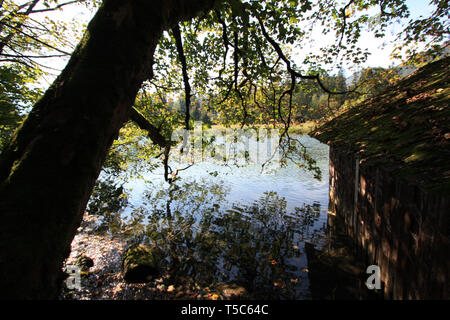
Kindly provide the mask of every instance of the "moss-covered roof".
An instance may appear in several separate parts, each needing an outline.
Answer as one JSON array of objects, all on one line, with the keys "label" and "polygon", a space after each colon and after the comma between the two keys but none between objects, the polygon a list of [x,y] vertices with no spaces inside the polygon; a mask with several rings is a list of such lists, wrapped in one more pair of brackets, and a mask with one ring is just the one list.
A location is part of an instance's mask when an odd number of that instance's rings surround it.
[{"label": "moss-covered roof", "polygon": [[381,94],[366,101],[326,123],[313,131],[312,135],[324,143],[345,146],[356,153],[367,164],[376,164],[394,169],[395,174],[418,183],[430,190],[450,194],[450,109],[448,105],[450,92],[449,85],[449,67],[450,57],[429,64],[389,88]]}]

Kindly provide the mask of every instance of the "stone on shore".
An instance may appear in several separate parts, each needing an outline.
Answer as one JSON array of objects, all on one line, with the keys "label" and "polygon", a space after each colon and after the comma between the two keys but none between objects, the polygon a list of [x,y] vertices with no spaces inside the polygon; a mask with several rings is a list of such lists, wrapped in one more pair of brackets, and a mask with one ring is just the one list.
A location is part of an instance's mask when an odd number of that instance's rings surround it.
[{"label": "stone on shore", "polygon": [[159,275],[158,262],[158,255],[155,250],[151,250],[151,249],[141,244],[130,248],[124,253],[123,258],[123,275],[126,282],[131,283],[143,283],[151,281],[155,277]]}]

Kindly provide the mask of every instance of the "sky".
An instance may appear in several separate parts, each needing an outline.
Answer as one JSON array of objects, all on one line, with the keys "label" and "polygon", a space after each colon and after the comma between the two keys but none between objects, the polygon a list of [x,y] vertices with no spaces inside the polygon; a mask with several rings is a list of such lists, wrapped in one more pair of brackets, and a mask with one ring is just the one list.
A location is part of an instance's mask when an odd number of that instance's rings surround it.
[{"label": "sky", "polygon": [[[367,62],[360,67],[386,67],[401,63],[398,61],[393,61],[390,56],[392,49],[392,44],[395,40],[395,34],[403,27],[400,25],[395,25],[394,27],[390,27],[389,32],[386,33],[386,37],[382,39],[378,39],[368,32],[363,33],[359,45],[363,48],[368,48],[371,53],[368,58]],[[48,14],[51,18],[55,18],[67,21],[74,19],[81,24],[87,24],[95,13],[87,9],[83,6],[77,5],[70,5],[61,10],[51,14]],[[426,16],[430,14],[432,9],[428,1],[420,0],[408,0],[406,1],[411,13],[411,18],[416,18],[422,15]],[[317,30],[313,35],[314,43],[310,50],[316,51],[318,47],[323,45],[326,38]],[[62,70],[67,62],[68,58],[64,59],[51,59],[46,62],[47,65],[57,69]],[[59,71],[51,70],[51,74],[43,79],[41,83],[43,87],[47,87],[54,79]],[[300,53],[292,58],[297,64],[301,64],[306,52]],[[348,75],[353,70],[344,65],[342,66]],[[328,40],[332,44],[335,39],[331,34]],[[403,26],[408,21],[402,21]],[[42,14],[41,18],[47,15],[47,14]]]},{"label": "sky", "polygon": [[[358,46],[362,48],[367,48],[370,53],[366,62],[356,67],[359,69],[369,67],[388,67],[400,64],[401,60],[393,60],[391,57],[392,50],[398,34],[406,25],[410,19],[416,19],[422,16],[430,16],[434,7],[429,4],[429,1],[419,0],[407,0],[406,3],[410,11],[410,17],[388,27],[387,31],[382,39],[374,36],[373,32],[363,31],[358,43]],[[336,36],[335,33],[331,33],[327,36],[322,34],[322,29],[315,31],[312,38],[316,39],[312,46],[312,52],[319,52],[318,49],[321,46],[325,46],[328,44],[334,44],[336,40]],[[357,70],[351,65],[347,65],[337,65],[333,72],[336,72],[340,68],[344,69],[348,77],[349,75]],[[307,52],[299,53],[299,56],[293,59],[300,66]],[[371,16],[378,13],[378,8],[373,8],[368,12]]]},{"label": "sky", "polygon": [[[368,33],[364,36],[362,38],[360,42],[362,47],[367,47],[372,54],[368,57],[367,65],[373,67],[385,67],[397,62],[392,61],[390,55],[392,51],[392,44],[396,38],[395,34],[401,30],[398,25],[390,28],[391,32],[386,34],[387,37],[382,40],[375,38],[372,34]],[[433,7],[429,5],[429,1],[419,0],[410,0],[406,2],[410,11],[411,15],[409,19],[415,19],[421,16],[427,16],[431,14]],[[407,21],[403,21],[402,26],[404,27]]]}]

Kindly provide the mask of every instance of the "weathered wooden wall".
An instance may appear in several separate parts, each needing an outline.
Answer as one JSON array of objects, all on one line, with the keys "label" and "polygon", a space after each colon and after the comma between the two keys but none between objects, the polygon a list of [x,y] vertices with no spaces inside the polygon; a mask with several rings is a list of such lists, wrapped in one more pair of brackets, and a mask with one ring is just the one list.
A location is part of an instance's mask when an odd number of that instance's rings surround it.
[{"label": "weathered wooden wall", "polygon": [[450,244],[449,240],[450,228],[450,196],[428,193],[419,186],[411,184],[395,175],[395,170],[379,166],[372,166],[362,163],[354,154],[331,144],[330,149],[330,209],[345,220],[347,233],[354,241],[369,264],[379,265],[381,272],[381,279],[384,283],[385,297],[396,299],[450,299]]}]

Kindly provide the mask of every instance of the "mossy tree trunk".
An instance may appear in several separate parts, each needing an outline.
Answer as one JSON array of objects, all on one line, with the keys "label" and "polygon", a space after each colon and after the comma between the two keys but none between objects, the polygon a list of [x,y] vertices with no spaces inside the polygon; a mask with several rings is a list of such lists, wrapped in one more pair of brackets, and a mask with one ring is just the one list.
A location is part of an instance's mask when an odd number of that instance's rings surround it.
[{"label": "mossy tree trunk", "polygon": [[83,39],[73,54],[67,66],[35,106],[7,148],[1,154],[0,163],[0,298],[55,298],[58,291],[59,276],[63,261],[68,256],[71,242],[81,221],[84,210],[109,148],[128,116],[142,81],[151,77],[152,59],[156,45],[163,31],[176,25],[179,21],[191,18],[212,7],[215,0],[104,0],[103,4],[91,22]]}]

